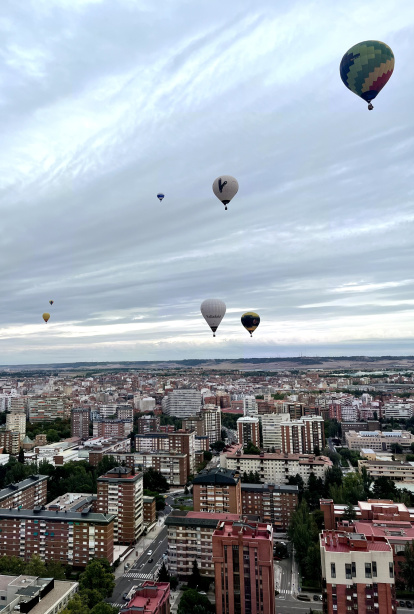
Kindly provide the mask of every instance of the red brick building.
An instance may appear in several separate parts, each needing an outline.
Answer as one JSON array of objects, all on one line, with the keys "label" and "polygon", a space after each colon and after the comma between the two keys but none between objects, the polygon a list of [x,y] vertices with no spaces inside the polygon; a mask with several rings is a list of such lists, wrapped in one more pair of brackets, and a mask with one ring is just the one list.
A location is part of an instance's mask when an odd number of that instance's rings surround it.
[{"label": "red brick building", "polygon": [[246,483],[241,485],[241,497],[242,515],[257,516],[260,522],[272,525],[275,530],[286,530],[289,525],[291,516],[295,510],[298,504],[298,487],[293,485],[257,484],[250,484]]},{"label": "red brick building", "polygon": [[89,439],[89,427],[90,417],[89,408],[73,408],[71,412],[71,433],[72,437],[78,437],[84,440]]},{"label": "red brick building", "polygon": [[204,470],[195,477],[193,481],[193,503],[194,511],[199,512],[217,512],[239,514],[241,513],[241,487],[240,474],[236,471],[227,470],[222,468],[216,468],[209,470]]},{"label": "red brick building", "polygon": [[41,506],[46,504],[47,498],[47,484],[48,476],[40,475],[33,475],[28,478],[20,482],[11,484],[0,491],[0,508],[17,508],[30,509],[36,506]]},{"label": "red brick building", "polygon": [[247,524],[242,522],[222,521],[213,534],[213,560],[215,572],[215,601],[217,614],[275,614],[275,594],[273,556],[273,532],[267,525],[258,523]]},{"label": "red brick building", "polygon": [[139,589],[135,593],[129,602],[123,606],[120,612],[123,614],[170,614],[170,604],[169,600],[170,592],[170,583],[161,583],[149,581],[145,581]]}]

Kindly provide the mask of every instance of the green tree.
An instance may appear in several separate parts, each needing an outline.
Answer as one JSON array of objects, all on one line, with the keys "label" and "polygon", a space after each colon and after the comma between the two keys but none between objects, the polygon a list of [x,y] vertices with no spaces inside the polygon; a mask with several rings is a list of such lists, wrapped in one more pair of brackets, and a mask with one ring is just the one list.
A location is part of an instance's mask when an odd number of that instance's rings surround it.
[{"label": "green tree", "polygon": [[52,577],[56,580],[65,580],[66,578],[65,571],[62,565],[56,561],[50,560],[46,565],[46,573],[45,577]]},{"label": "green tree", "polygon": [[351,521],[355,520],[356,516],[356,513],[354,505],[353,506],[350,502],[346,507],[342,516],[343,519],[350,522]]},{"label": "green tree", "polygon": [[32,555],[32,556],[29,562],[26,566],[25,572],[27,575],[41,577],[46,577],[46,568],[45,564],[38,555]]},{"label": "green tree", "polygon": [[313,452],[315,456],[319,456],[321,455],[321,451],[318,445],[315,445],[313,451]]},{"label": "green tree", "polygon": [[80,594],[75,594],[71,600],[68,603],[65,609],[61,611],[61,614],[89,614],[90,611],[89,608],[82,598]]},{"label": "green tree", "polygon": [[59,442],[61,438],[59,433],[57,430],[53,429],[48,429],[46,432],[47,441],[48,443],[52,443]]},{"label": "green tree", "polygon": [[209,451],[204,451],[204,460],[208,461],[208,462],[212,460],[212,456],[213,456],[211,452]]},{"label": "green tree", "polygon": [[170,582],[170,574],[169,574],[165,564],[164,561],[159,571],[158,578],[157,582]]},{"label": "green tree", "polygon": [[87,605],[88,605],[89,609],[91,609],[96,605],[102,602],[102,594],[99,590],[95,588],[93,589],[83,588],[82,591],[82,598]]},{"label": "green tree", "polygon": [[414,590],[414,540],[411,541],[413,542],[405,544],[404,555],[405,560],[399,563],[400,569],[400,573],[407,587],[410,591]]},{"label": "green tree", "polygon": [[322,578],[321,563],[320,547],[318,543],[312,543],[309,547],[306,555],[305,564],[306,574],[308,578],[314,581],[317,586],[320,586]]},{"label": "green tree", "polygon": [[102,559],[98,560],[93,560],[88,563],[83,573],[81,574],[79,582],[81,589],[95,589],[101,593],[103,599],[111,596],[115,585],[114,576],[111,571],[109,563],[106,559]]},{"label": "green tree", "polygon": [[250,441],[245,447],[244,445],[244,453],[247,454],[256,455],[260,455],[260,449],[257,447]]},{"label": "green tree", "polygon": [[169,486],[168,482],[164,476],[159,472],[150,467],[150,468],[145,471],[143,475],[143,483],[144,489],[150,490],[158,493],[165,492],[169,490]]},{"label": "green tree", "polygon": [[218,452],[221,452],[224,448],[225,446],[225,442],[223,441],[219,440],[210,445],[210,448]]},{"label": "green tree", "polygon": [[188,586],[191,588],[195,588],[200,587],[202,579],[201,576],[198,566],[197,559],[194,559],[192,568],[192,572],[188,580]]},{"label": "green tree", "polygon": [[19,452],[18,458],[18,462],[22,464],[26,463],[25,462],[24,451],[22,447]]},{"label": "green tree", "polygon": [[112,606],[108,603],[100,602],[92,608],[91,613],[92,614],[118,614],[120,608]]},{"label": "green tree", "polygon": [[101,461],[98,463],[96,471],[97,476],[100,476],[105,474],[112,469],[113,469],[119,465],[114,456],[110,455],[104,455]]},{"label": "green tree", "polygon": [[200,595],[195,589],[191,589],[184,592],[180,600],[177,611],[177,614],[215,614],[215,608],[208,599],[205,595]]},{"label": "green tree", "polygon": [[392,453],[395,454],[401,454],[403,453],[403,449],[401,445],[397,443],[393,443],[390,447]]},{"label": "green tree", "polygon": [[398,497],[398,491],[395,485],[395,483],[390,477],[382,476],[374,480],[373,490],[373,494],[375,498],[380,499],[387,499],[396,500]]},{"label": "green tree", "polygon": [[301,500],[304,492],[304,482],[302,477],[298,474],[294,475],[296,476],[290,476],[288,479],[288,485],[297,485],[298,487],[298,492],[299,500]]}]

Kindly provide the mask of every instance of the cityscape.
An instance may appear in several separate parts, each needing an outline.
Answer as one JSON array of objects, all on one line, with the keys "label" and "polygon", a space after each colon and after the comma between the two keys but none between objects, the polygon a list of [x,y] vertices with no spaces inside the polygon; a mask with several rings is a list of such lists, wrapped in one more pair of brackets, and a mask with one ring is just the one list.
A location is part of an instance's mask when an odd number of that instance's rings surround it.
[{"label": "cityscape", "polygon": [[408,614],[414,607],[414,310],[413,116],[410,95],[413,79],[414,2],[271,0],[192,1],[188,0],[3,0],[0,7],[0,125],[1,296],[0,305],[0,614]]}]

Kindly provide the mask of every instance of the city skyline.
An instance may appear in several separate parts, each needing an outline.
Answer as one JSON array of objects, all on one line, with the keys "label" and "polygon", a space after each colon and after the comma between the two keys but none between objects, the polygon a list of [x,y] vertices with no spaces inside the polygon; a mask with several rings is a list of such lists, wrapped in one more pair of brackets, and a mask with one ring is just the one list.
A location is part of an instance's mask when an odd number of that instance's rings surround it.
[{"label": "city skyline", "polygon": [[[0,24],[4,44],[0,64],[3,148],[0,155],[3,232],[0,244],[2,295],[0,310],[0,348],[3,364],[104,361],[328,355],[411,355],[414,337],[413,259],[412,116],[409,102],[414,73],[410,52],[414,25],[414,4],[401,0],[397,11],[369,0],[363,6],[351,0],[344,9],[329,2],[262,2],[259,8],[246,1],[204,5],[166,2],[155,10],[152,4],[88,0],[56,1],[15,6],[7,1]],[[365,104],[345,88],[339,76],[339,61],[350,46],[367,39],[380,39],[392,47],[396,61],[394,74],[368,114]],[[224,300],[228,310],[214,339],[200,312],[200,303],[208,297]],[[221,173],[235,175],[241,187],[226,211],[212,193],[212,183]],[[243,311],[258,311],[262,320],[252,339],[239,323]],[[40,319],[44,311],[52,313],[47,325]]]}]

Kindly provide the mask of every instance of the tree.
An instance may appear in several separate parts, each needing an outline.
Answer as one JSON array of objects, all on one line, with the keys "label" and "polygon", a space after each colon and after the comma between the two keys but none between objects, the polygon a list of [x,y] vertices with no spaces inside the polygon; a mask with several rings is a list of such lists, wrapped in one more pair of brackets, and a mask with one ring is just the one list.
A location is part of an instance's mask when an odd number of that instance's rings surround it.
[{"label": "tree", "polygon": [[53,429],[48,429],[46,432],[47,441],[48,443],[52,443],[59,442],[61,438],[60,435],[57,430]]},{"label": "tree", "polygon": [[92,614],[118,614],[119,610],[119,608],[118,607],[114,607],[107,603],[101,602],[100,602],[92,608],[91,613]]},{"label": "tree", "polygon": [[313,451],[314,455],[316,456],[320,456],[321,454],[321,453],[320,449],[318,445],[315,445]]},{"label": "tree", "polygon": [[212,456],[213,456],[211,452],[209,451],[204,451],[204,460],[209,462],[210,461],[212,460]]},{"label": "tree", "polygon": [[412,542],[405,545],[404,554],[405,560],[399,563],[401,575],[407,587],[410,591],[414,589],[414,539]]},{"label": "tree", "polygon": [[150,467],[150,468],[145,471],[143,475],[143,488],[149,490],[154,491],[159,493],[169,491],[169,485],[167,479],[159,472]]},{"label": "tree", "polygon": [[194,559],[193,563],[192,572],[188,580],[188,586],[191,588],[196,588],[200,586],[201,582],[201,575],[198,566],[197,559]]},{"label": "tree", "polygon": [[411,443],[410,446],[411,451],[414,453],[414,443]]},{"label": "tree", "polygon": [[298,487],[298,491],[299,501],[301,500],[303,495],[304,489],[304,482],[302,477],[298,474],[294,475],[296,476],[290,476],[288,479],[288,485],[297,485]]},{"label": "tree", "polygon": [[32,556],[28,564],[27,564],[25,572],[27,575],[41,577],[46,577],[46,568],[45,564],[38,555],[32,555]]},{"label": "tree", "polygon": [[227,433],[225,429],[221,429],[221,441],[222,439],[224,442],[227,437]]},{"label": "tree", "polygon": [[392,453],[395,454],[401,454],[403,453],[403,449],[401,445],[397,443],[393,443],[390,447]]},{"label": "tree", "polygon": [[342,516],[343,519],[348,521],[350,522],[356,519],[356,512],[354,506],[350,502],[346,507]]},{"label": "tree", "polygon": [[395,483],[391,478],[384,476],[380,476],[379,478],[375,479],[373,489],[373,494],[375,498],[380,499],[384,499],[397,500],[398,496],[398,491],[395,485]]},{"label": "tree", "polygon": [[105,559],[98,560],[93,560],[87,564],[85,571],[81,574],[79,582],[81,589],[95,589],[101,593],[103,599],[111,596],[115,586],[114,575],[112,574],[109,562]]},{"label": "tree", "polygon": [[65,580],[66,578],[65,571],[62,565],[56,561],[50,560],[46,565],[46,573],[45,577],[52,577],[56,580]]},{"label": "tree", "polygon": [[205,595],[200,595],[195,589],[191,589],[184,592],[182,596],[177,610],[177,614],[215,614],[215,608],[208,599]]},{"label": "tree", "polygon": [[378,421],[378,415],[377,411],[374,411],[373,414],[373,419],[377,421]]},{"label": "tree", "polygon": [[210,448],[218,452],[221,452],[224,448],[225,446],[225,442],[223,441],[219,440],[210,445]]},{"label": "tree", "polygon": [[65,609],[61,611],[61,614],[89,614],[90,612],[89,608],[86,604],[82,598],[80,594],[75,594],[71,600],[68,603]]},{"label": "tree", "polygon": [[170,582],[170,575],[168,571],[164,562],[163,563],[159,571],[158,578],[157,582]]},{"label": "tree", "polygon": [[24,451],[22,447],[19,452],[18,458],[18,462],[22,464],[26,463],[25,462]]},{"label": "tree", "polygon": [[256,446],[255,446],[250,440],[246,446],[245,445],[243,450],[245,454],[258,455],[260,455],[260,449]]}]

